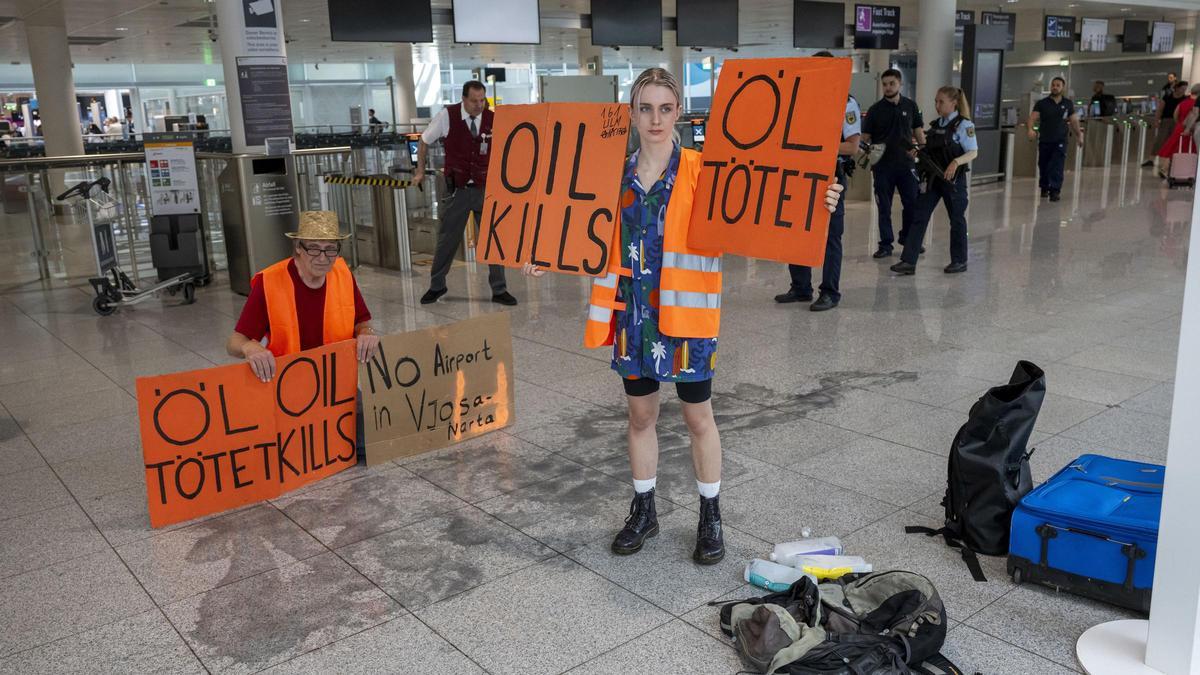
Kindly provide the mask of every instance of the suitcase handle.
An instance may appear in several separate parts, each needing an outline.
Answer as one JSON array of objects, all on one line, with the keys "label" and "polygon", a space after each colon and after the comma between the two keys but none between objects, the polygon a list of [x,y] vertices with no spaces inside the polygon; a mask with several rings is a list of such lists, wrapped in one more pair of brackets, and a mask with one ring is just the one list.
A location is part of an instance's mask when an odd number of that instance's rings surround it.
[{"label": "suitcase handle", "polygon": [[1157,483],[1134,481],[1113,477],[1105,476],[1100,476],[1101,480],[1104,480],[1106,485],[1110,487],[1117,486],[1124,486],[1161,491],[1163,488],[1163,483]]},{"label": "suitcase handle", "polygon": [[[1133,488],[1141,488],[1154,491],[1161,491],[1163,488],[1163,483],[1136,481],[1110,476],[1101,476],[1095,477],[1108,487],[1122,486]],[[1073,464],[1069,467],[1085,475],[1091,476],[1083,465]],[[1157,471],[1145,471],[1151,473],[1157,473]]]},{"label": "suitcase handle", "polygon": [[1048,568],[1048,549],[1050,539],[1057,538],[1059,530],[1103,540],[1120,546],[1122,554],[1127,557],[1126,573],[1123,585],[1127,591],[1133,591],[1134,570],[1136,561],[1147,557],[1148,553],[1135,543],[1124,542],[1113,539],[1106,535],[1076,528],[1059,527],[1046,522],[1034,529],[1041,539],[1040,556],[1039,566],[1044,569]]}]

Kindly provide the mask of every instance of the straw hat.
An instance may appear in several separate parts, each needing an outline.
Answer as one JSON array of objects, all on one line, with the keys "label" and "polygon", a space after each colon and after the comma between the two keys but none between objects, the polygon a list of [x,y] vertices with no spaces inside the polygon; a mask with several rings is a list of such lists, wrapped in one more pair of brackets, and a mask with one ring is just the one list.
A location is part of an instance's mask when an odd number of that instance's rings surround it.
[{"label": "straw hat", "polygon": [[338,215],[333,211],[304,211],[300,213],[298,231],[285,233],[290,238],[308,240],[343,240],[349,238],[349,234],[340,234]]}]

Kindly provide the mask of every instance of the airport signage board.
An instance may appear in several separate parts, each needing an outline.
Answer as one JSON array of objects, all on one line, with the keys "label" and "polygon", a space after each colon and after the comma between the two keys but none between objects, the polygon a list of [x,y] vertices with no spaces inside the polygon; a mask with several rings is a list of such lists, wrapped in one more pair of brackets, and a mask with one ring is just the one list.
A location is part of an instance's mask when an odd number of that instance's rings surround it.
[{"label": "airport signage board", "polygon": [[900,22],[900,7],[883,5],[855,4],[855,49],[883,49],[894,50],[899,48]]}]

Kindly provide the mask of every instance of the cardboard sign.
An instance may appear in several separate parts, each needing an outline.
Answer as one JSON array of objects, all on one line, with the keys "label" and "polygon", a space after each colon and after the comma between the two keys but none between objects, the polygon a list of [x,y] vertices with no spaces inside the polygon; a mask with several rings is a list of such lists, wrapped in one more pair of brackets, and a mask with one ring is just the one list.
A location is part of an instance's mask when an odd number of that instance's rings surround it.
[{"label": "cardboard sign", "polygon": [[691,247],[802,265],[821,266],[823,259],[829,215],[823,204],[826,187],[833,182],[851,74],[851,60],[830,58],[727,60],[722,68],[703,153],[703,165],[696,190],[688,241]]},{"label": "cardboard sign", "polygon": [[606,270],[613,230],[618,214],[619,193],[628,136],[628,105],[584,102],[502,106],[496,110],[493,127],[492,148],[479,242],[476,251],[477,260],[515,268],[529,262],[561,273],[598,276]]},{"label": "cardboard sign", "polygon": [[512,369],[513,353],[509,314],[495,313],[444,326],[383,337],[376,357],[360,367],[359,381],[362,387],[367,465],[372,465],[440,448],[505,427],[513,422],[514,380]]},{"label": "cardboard sign", "polygon": [[151,526],[156,528],[251,503],[267,500],[355,465],[357,370],[354,341],[346,341],[277,359],[275,379],[267,383],[260,382],[246,363],[137,379],[136,384]]}]

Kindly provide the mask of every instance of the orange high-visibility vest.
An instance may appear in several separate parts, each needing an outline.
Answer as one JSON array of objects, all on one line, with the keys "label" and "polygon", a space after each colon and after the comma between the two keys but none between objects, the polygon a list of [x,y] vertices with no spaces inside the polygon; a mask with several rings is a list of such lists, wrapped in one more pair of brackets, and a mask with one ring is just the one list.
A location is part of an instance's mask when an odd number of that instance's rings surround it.
[{"label": "orange high-visibility vest", "polygon": [[[714,338],[718,335],[720,319],[721,253],[690,248],[687,243],[694,193],[701,166],[701,153],[683,147],[680,151],[678,172],[666,210],[664,229],[664,249],[658,296],[660,321],[659,328],[662,334],[679,338]],[[619,276],[632,277],[632,270],[621,267],[621,227],[619,213],[610,249],[609,268],[606,276],[593,279],[584,342],[586,347],[593,348],[612,344],[615,330],[613,311],[625,310],[625,304],[616,300]]]},{"label": "orange high-visibility vest", "polygon": [[[288,269],[290,258],[269,266],[262,273],[262,282],[267,305],[269,342],[267,347],[276,357],[301,352],[301,342],[293,281]],[[354,284],[352,273],[342,258],[337,258],[326,277],[325,286],[323,337],[324,345],[353,338],[355,317]]]}]

